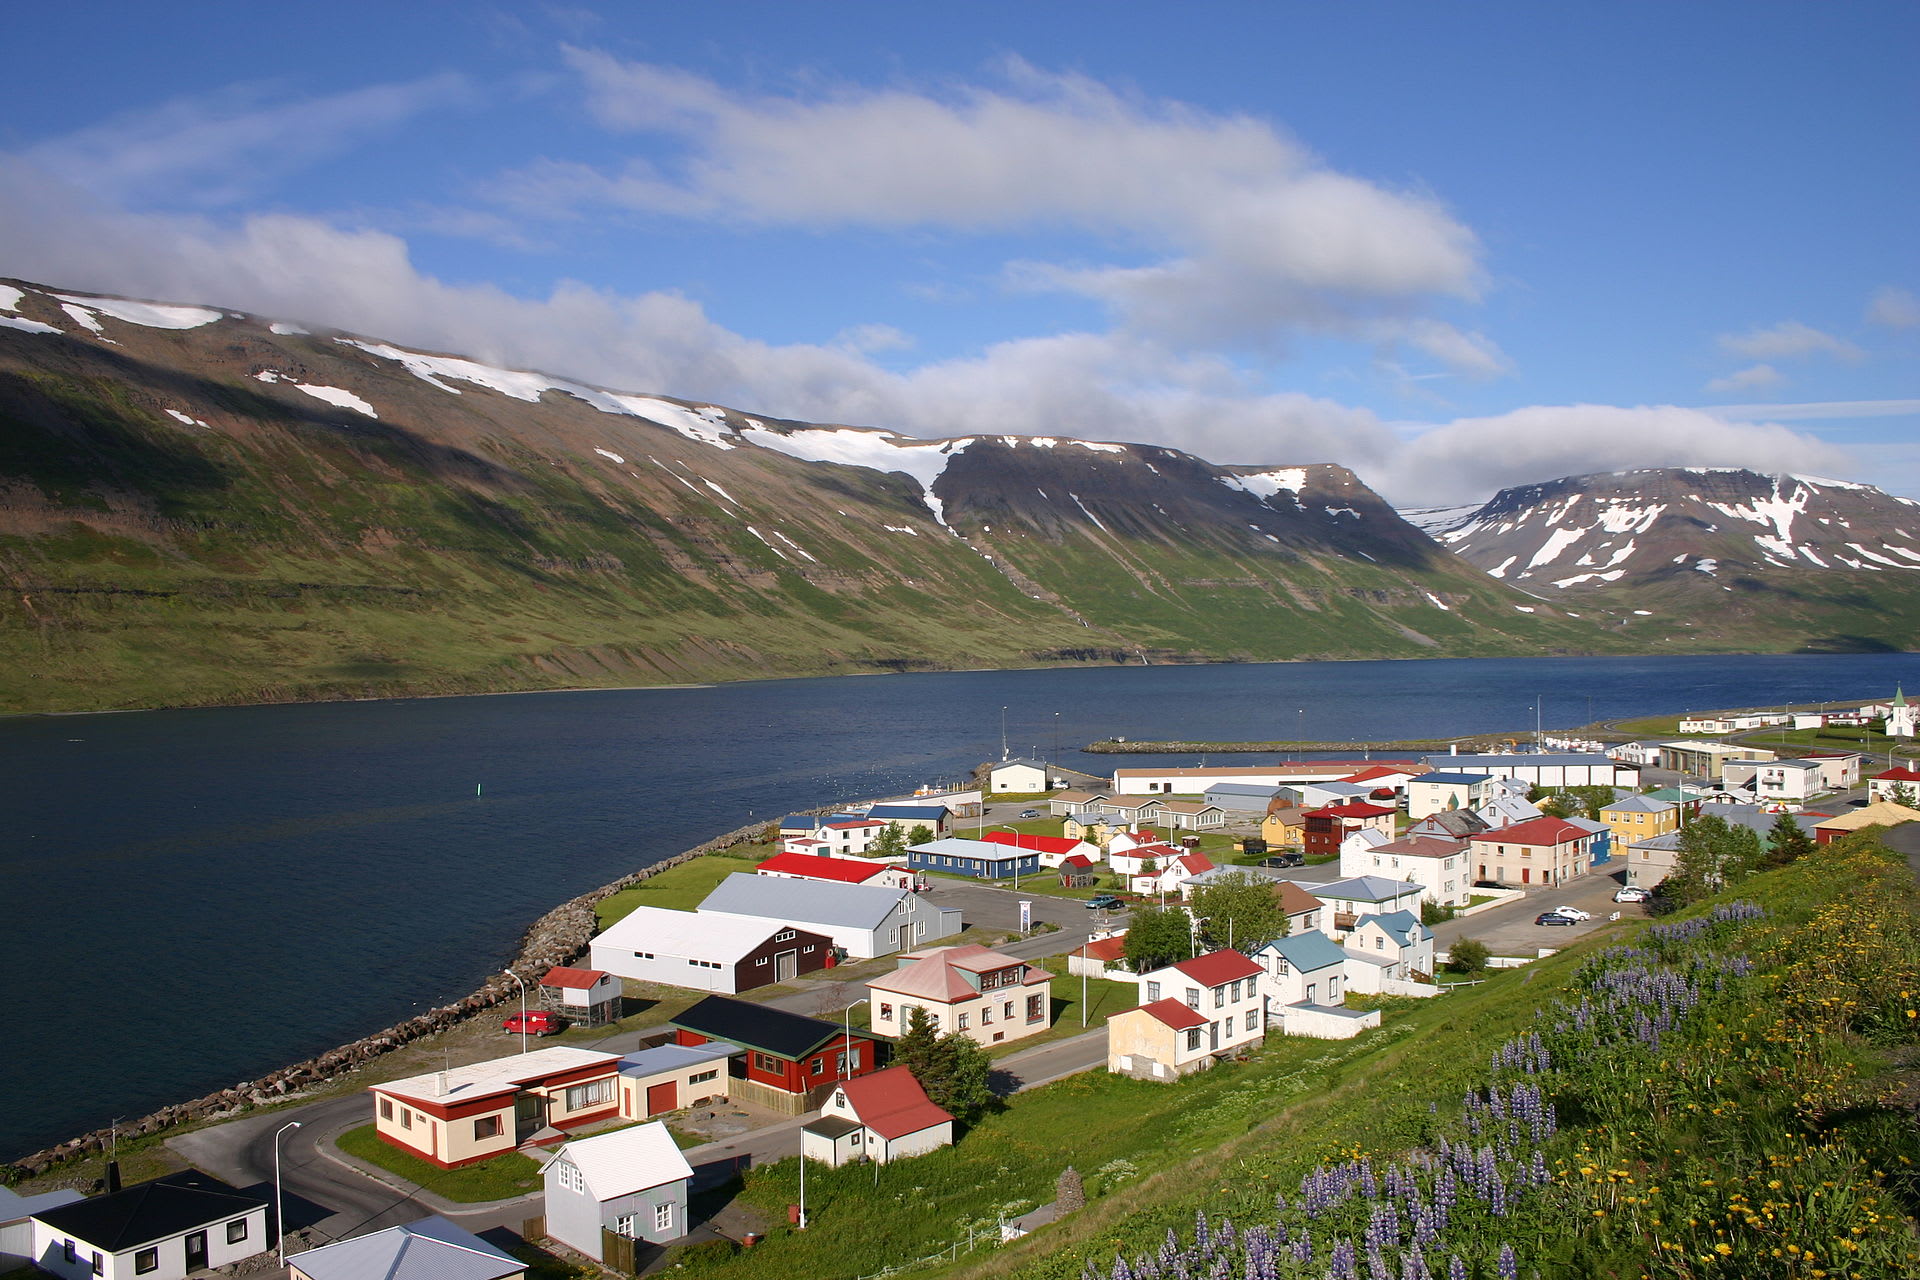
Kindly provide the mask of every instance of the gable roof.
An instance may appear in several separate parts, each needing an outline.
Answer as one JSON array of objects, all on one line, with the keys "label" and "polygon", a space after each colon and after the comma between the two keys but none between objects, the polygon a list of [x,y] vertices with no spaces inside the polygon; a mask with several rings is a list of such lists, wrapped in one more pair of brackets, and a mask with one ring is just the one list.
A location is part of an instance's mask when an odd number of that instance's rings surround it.
[{"label": "gable roof", "polygon": [[1063,859],[1060,865],[1061,869],[1072,869],[1077,871],[1093,867],[1094,863],[1089,857],[1083,854],[1074,854]]},{"label": "gable roof", "polygon": [[1307,817],[1332,817],[1338,819],[1364,819],[1392,815],[1397,810],[1367,802],[1355,800],[1326,806],[1308,812]]},{"label": "gable roof", "polygon": [[1108,964],[1125,958],[1126,934],[1116,934],[1100,939],[1092,940],[1069,954],[1075,956]]},{"label": "gable roof", "polygon": [[1467,841],[1445,836],[1421,835],[1407,835],[1374,847],[1373,852],[1399,856],[1426,857],[1447,857],[1468,853]]},{"label": "gable roof", "polygon": [[1192,876],[1215,869],[1215,865],[1205,855],[1198,853],[1181,854],[1173,860]]},{"label": "gable roof", "polygon": [[924,855],[969,858],[995,862],[1018,861],[1022,856],[1036,852],[1031,847],[1019,846],[972,837],[946,837],[909,846],[909,852]]},{"label": "gable roof", "polygon": [[1218,811],[1221,806],[1209,801],[1193,801],[1164,799],[1159,803],[1163,811],[1168,812],[1196,815],[1212,810]]},{"label": "gable roof", "polygon": [[1331,899],[1378,902],[1421,892],[1419,884],[1391,880],[1385,877],[1363,875],[1314,885],[1307,891],[1324,901]]},{"label": "gable roof", "polygon": [[721,1041],[711,1041],[705,1044],[694,1046],[679,1045],[671,1042],[639,1050],[622,1056],[619,1070],[621,1075],[638,1078],[723,1061],[746,1051],[738,1045]]},{"label": "gable roof", "polygon": [[1671,811],[1677,808],[1676,804],[1639,794],[1634,794],[1616,800],[1612,803],[1602,806],[1601,812],[1629,812],[1662,813]]},{"label": "gable roof", "polygon": [[312,1280],[495,1280],[524,1273],[529,1266],[446,1219],[432,1215],[417,1222],[399,1225],[287,1257],[288,1264]]},{"label": "gable roof", "polygon": [[1377,922],[1391,935],[1404,944],[1426,940],[1432,936],[1422,922],[1411,912],[1403,909],[1386,913],[1369,913],[1357,919],[1354,926],[1355,931],[1370,922]]},{"label": "gable roof", "polygon": [[1281,881],[1276,890],[1283,913],[1291,916],[1319,910],[1324,904],[1312,894],[1293,881]]},{"label": "gable roof", "polygon": [[839,1023],[826,1022],[766,1005],[709,995],[668,1021],[667,1025],[796,1061],[843,1032]]},{"label": "gable roof", "polygon": [[1348,776],[1343,780],[1352,783],[1364,783],[1390,777],[1417,777],[1426,770],[1420,766],[1398,768],[1381,765],[1372,765]]},{"label": "gable roof", "polygon": [[1277,821],[1285,825],[1298,825],[1304,821],[1305,809],[1288,799],[1277,798],[1269,804],[1266,815],[1268,820]]},{"label": "gable roof", "polygon": [[901,957],[906,962],[894,971],[869,980],[867,985],[874,990],[947,1002],[972,998],[980,994],[979,988],[961,973],[985,973],[1016,966],[1023,966],[1022,985],[1051,981],[1051,974],[1026,966],[1024,961],[977,944],[956,946],[935,948]]},{"label": "gable roof", "polygon": [[1430,772],[1413,780],[1423,784],[1432,784],[1456,786],[1465,785],[1469,786],[1489,781],[1492,775],[1447,771],[1443,772]]},{"label": "gable roof", "polygon": [[604,1201],[691,1177],[693,1171],[663,1122],[655,1121],[589,1138],[570,1141],[558,1150],[554,1161],[570,1160],[581,1172],[594,1199]]},{"label": "gable roof", "polygon": [[1491,826],[1486,819],[1469,809],[1439,810],[1409,827],[1409,832],[1418,832],[1420,828],[1429,826],[1436,827],[1456,837],[1463,837],[1486,830]]},{"label": "gable roof", "polygon": [[1471,838],[1476,842],[1512,843],[1539,846],[1555,846],[1588,837],[1591,833],[1562,819],[1550,817],[1540,817],[1503,827],[1494,828]]},{"label": "gable roof", "polygon": [[1892,826],[1920,819],[1920,812],[1888,800],[1882,800],[1854,811],[1813,824],[1817,830],[1838,831],[1851,831],[1874,825]]},{"label": "gable roof", "polygon": [[[645,952],[733,964],[765,944],[773,933],[781,929],[786,921],[762,918],[740,919],[642,905],[591,939],[593,944]],[[808,882],[783,880],[738,873],[728,877],[762,884],[802,886]]]},{"label": "gable roof", "polygon": [[605,971],[594,969],[557,966],[548,971],[540,980],[539,985],[567,989],[589,989],[609,976]]},{"label": "gable roof", "polygon": [[41,1210],[33,1215],[34,1219],[63,1234],[81,1240],[107,1254],[117,1254],[214,1223],[237,1218],[267,1205],[265,1198],[240,1191],[218,1179],[194,1170],[187,1170],[108,1194]]},{"label": "gable roof", "polygon": [[1240,979],[1257,976],[1261,973],[1260,966],[1238,950],[1222,949],[1168,966],[1207,987],[1217,986]]},{"label": "gable roof", "polygon": [[1920,771],[1903,766],[1897,766],[1873,775],[1873,780],[1897,782],[1920,783]]},{"label": "gable roof", "polygon": [[875,804],[869,809],[867,816],[871,819],[899,819],[941,822],[950,815],[950,810],[944,805]]},{"label": "gable roof", "polygon": [[0,1225],[22,1221],[40,1212],[85,1199],[80,1191],[72,1189],[61,1189],[23,1197],[8,1187],[0,1186]]},{"label": "gable roof", "polygon": [[1123,1012],[1140,1012],[1152,1017],[1176,1031],[1189,1029],[1207,1025],[1208,1019],[1179,1000],[1171,998],[1163,998]]},{"label": "gable roof", "polygon": [[877,863],[838,858],[831,858],[793,852],[778,853],[756,865],[756,872],[773,872],[838,882],[856,884],[862,883],[886,871],[886,867]]},{"label": "gable roof", "polygon": [[1307,972],[1344,964],[1347,954],[1325,934],[1315,930],[1287,936],[1269,943],[1259,950],[1273,952],[1284,957],[1292,968]]},{"label": "gable roof", "polygon": [[952,1115],[931,1102],[924,1089],[906,1066],[897,1065],[863,1076],[841,1081],[838,1087],[864,1126],[890,1141],[954,1120]]},{"label": "gable roof", "polygon": [[768,877],[738,872],[729,874],[697,908],[698,916],[710,920],[712,913],[725,913],[809,926],[816,925],[872,929],[880,925],[907,897],[909,891],[872,885],[858,885]]},{"label": "gable roof", "polygon": [[1108,793],[1074,789],[1060,791],[1050,798],[1050,802],[1058,802],[1079,803],[1088,801],[1105,799]]}]

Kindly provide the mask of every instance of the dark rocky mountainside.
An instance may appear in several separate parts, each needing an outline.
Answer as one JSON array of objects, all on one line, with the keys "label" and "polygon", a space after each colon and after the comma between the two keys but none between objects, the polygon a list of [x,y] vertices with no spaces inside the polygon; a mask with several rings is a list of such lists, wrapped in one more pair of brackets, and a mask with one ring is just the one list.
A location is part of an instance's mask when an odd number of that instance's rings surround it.
[{"label": "dark rocky mountainside", "polygon": [[1439,541],[1491,575],[1573,608],[1645,609],[1710,639],[1742,639],[1759,647],[1834,649],[1920,648],[1920,503],[1856,483],[1728,468],[1645,469],[1569,478],[1503,490],[1481,508],[1409,514]]},{"label": "dark rocky mountainside", "polygon": [[1444,552],[1340,467],[1223,468],[1167,448],[1013,436],[925,440],[879,430],[797,423],[658,396],[636,395],[209,308],[81,295],[15,281],[0,291],[0,711],[721,679],[769,675],[1041,664],[1580,652],[1621,646],[1621,637],[1537,603]]}]

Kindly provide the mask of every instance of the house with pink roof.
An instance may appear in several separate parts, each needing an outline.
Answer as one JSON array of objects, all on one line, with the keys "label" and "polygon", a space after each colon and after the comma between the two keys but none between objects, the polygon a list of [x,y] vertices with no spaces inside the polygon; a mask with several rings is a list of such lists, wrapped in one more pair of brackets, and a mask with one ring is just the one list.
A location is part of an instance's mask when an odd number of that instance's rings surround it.
[{"label": "house with pink roof", "polygon": [[897,1037],[909,1028],[912,1009],[923,1009],[939,1033],[959,1032],[986,1046],[1044,1033],[1050,1025],[1049,971],[974,943],[905,953],[898,958],[898,969],[869,981],[870,1027],[876,1032]]}]

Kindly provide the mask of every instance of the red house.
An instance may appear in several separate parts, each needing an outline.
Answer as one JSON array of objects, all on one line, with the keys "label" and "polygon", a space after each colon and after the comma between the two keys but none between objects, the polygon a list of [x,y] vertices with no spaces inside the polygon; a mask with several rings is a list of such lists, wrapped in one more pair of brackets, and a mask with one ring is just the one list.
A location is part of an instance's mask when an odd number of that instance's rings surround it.
[{"label": "red house", "polygon": [[870,1073],[878,1067],[878,1045],[873,1038],[857,1032],[848,1037],[841,1025],[749,1002],[710,995],[668,1022],[676,1044],[692,1046],[718,1041],[739,1045],[747,1051],[731,1060],[729,1088],[738,1095],[791,1114],[814,1110],[836,1082]]},{"label": "red house", "polygon": [[1369,828],[1380,830],[1391,837],[1396,809],[1359,801],[1353,801],[1307,811],[1304,815],[1303,849],[1307,856],[1334,856],[1339,854],[1341,843],[1354,831]]}]

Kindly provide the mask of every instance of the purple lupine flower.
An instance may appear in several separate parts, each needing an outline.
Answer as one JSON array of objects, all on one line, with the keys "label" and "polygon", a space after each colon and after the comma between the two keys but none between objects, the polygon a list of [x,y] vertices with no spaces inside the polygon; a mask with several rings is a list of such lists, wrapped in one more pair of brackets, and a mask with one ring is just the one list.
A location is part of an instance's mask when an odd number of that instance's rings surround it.
[{"label": "purple lupine flower", "polygon": [[1448,1268],[1448,1280],[1468,1280],[1468,1271],[1466,1265],[1456,1253],[1451,1257]]},{"label": "purple lupine flower", "polygon": [[1518,1260],[1510,1243],[1503,1242],[1496,1265],[1496,1270],[1501,1280],[1518,1280],[1519,1266]]},{"label": "purple lupine flower", "polygon": [[1358,1280],[1355,1248],[1350,1238],[1342,1237],[1336,1240],[1329,1255],[1329,1280]]}]

